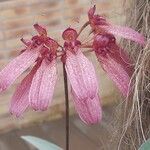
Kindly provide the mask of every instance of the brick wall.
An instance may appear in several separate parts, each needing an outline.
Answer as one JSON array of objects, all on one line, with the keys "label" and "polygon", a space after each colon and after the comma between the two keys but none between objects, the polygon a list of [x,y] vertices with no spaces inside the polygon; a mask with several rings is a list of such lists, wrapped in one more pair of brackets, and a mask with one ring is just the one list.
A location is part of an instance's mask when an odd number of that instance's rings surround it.
[{"label": "brick wall", "polygon": [[[86,21],[87,17],[87,11],[91,5],[91,0],[10,0],[0,2],[0,69],[4,67],[10,60],[17,55],[22,46],[20,39],[23,37],[27,38],[33,36],[34,32],[32,25],[37,22],[43,24],[48,27],[49,35],[53,38],[57,40],[62,44],[61,38],[61,34],[63,30],[71,25],[77,29]],[[10,116],[8,109],[9,101],[16,86],[23,77],[19,78],[13,86],[5,92],[0,95],[0,130],[2,131],[16,127],[20,127],[21,125],[25,125],[30,122],[34,122],[45,119],[43,118],[50,119],[61,117],[64,113],[64,99],[63,92],[62,71],[61,64],[58,65],[59,80],[57,86],[55,90],[55,94],[51,109],[46,112],[42,113],[36,113],[32,111],[27,112],[24,118],[18,120]],[[121,0],[97,0],[97,11],[109,18],[111,22],[118,24],[122,24],[124,21],[124,17],[122,13],[122,7]],[[103,103],[106,104],[110,102],[115,100],[115,94],[113,86],[111,81],[107,78],[105,74],[99,66],[95,61],[95,56],[89,56],[95,65],[98,75],[100,78],[100,91]],[[81,37],[81,41],[84,37],[85,33]]]}]

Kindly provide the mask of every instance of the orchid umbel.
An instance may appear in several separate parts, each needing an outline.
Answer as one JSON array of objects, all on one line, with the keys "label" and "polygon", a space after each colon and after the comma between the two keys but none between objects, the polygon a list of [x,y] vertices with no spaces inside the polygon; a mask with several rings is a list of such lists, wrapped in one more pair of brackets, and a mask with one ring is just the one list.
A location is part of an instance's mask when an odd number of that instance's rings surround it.
[{"label": "orchid umbel", "polygon": [[140,34],[132,29],[127,27],[123,27],[110,24],[105,18],[97,14],[95,14],[96,9],[96,5],[88,11],[88,15],[89,21],[84,24],[81,29],[79,33],[80,34],[85,27],[89,25],[91,26],[92,33],[94,34],[93,40],[90,46],[95,52],[98,59],[102,67],[108,75],[114,82],[119,89],[125,97],[128,95],[129,91],[130,79],[133,72],[133,63],[132,61],[124,50],[117,45],[114,35],[117,35],[122,37],[136,42],[142,45],[144,45],[146,41],[145,40],[144,36]]},{"label": "orchid umbel", "polygon": [[[26,45],[25,49],[21,51],[21,54],[9,63],[0,73],[0,92],[5,90],[27,69],[33,64],[33,67],[28,75],[25,77],[17,88],[12,98],[10,108],[10,112],[16,116],[20,116],[28,107],[32,107],[34,110],[38,110],[43,111],[47,109],[52,99],[57,78],[56,60],[61,56],[61,60],[65,65],[66,72],[71,85],[71,92],[73,99],[74,104],[77,111],[80,117],[85,123],[90,124],[94,124],[100,121],[102,117],[102,113],[98,91],[98,83],[94,68],[91,62],[86,58],[82,52],[82,48],[92,48],[91,52],[94,51],[97,57],[103,68],[114,82],[125,97],[127,96],[130,88],[129,86],[130,80],[133,70],[132,62],[129,58],[125,51],[118,46],[115,39],[114,34],[118,35],[136,42],[143,45],[145,44],[145,40],[143,36],[132,29],[125,27],[121,27],[112,25],[106,21],[106,19],[99,15],[95,15],[95,6],[90,9],[88,13],[89,21],[84,24],[78,34],[75,29],[69,28],[63,32],[62,36],[64,40],[64,46],[60,46],[56,41],[51,38],[47,36],[47,32],[45,28],[37,24],[34,25],[34,27],[38,33],[38,35],[33,36],[31,40],[26,40],[22,39],[22,42]],[[87,45],[78,40],[78,37],[82,31],[87,25],[91,25],[93,35],[93,40]]]}]

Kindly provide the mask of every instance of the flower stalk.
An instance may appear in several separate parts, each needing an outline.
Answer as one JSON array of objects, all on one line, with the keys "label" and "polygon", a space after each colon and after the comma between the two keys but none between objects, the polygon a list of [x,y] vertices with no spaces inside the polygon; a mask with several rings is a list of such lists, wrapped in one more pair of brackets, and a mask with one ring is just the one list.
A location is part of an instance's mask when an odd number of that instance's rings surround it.
[{"label": "flower stalk", "polygon": [[66,150],[69,150],[69,136],[70,132],[69,121],[69,100],[68,91],[68,87],[67,74],[65,69],[65,65],[63,62],[63,71],[64,83],[65,97],[65,104],[66,112],[65,110],[66,115],[65,113],[66,117],[65,119],[66,121],[66,133],[65,131],[66,135]]}]

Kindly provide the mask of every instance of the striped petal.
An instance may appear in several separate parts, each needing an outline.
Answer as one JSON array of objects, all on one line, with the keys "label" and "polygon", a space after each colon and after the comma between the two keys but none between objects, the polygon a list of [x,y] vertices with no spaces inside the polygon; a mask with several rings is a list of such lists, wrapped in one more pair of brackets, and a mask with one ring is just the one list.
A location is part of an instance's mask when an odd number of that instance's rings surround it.
[{"label": "striped petal", "polygon": [[79,48],[76,54],[74,54],[69,51],[67,51],[66,63],[65,66],[68,77],[72,87],[77,96],[81,99],[88,98],[86,97],[94,98],[95,96],[98,92],[98,84],[94,68],[92,64],[83,54],[80,50]]},{"label": "striped petal", "polygon": [[131,78],[132,75],[134,70],[133,69],[133,63],[131,59],[130,59],[128,55],[125,51],[125,50],[121,48],[115,44],[113,44],[110,49],[111,49],[111,53],[109,54],[112,59],[114,59],[114,61],[115,61],[122,66],[125,71],[126,71]]},{"label": "striped petal", "polygon": [[34,50],[28,49],[25,51],[17,57],[10,62],[0,73],[0,92],[6,89],[21,75],[26,69],[30,67],[30,65],[34,63],[37,58],[39,53],[38,49],[32,49]]},{"label": "striped petal", "polygon": [[120,36],[126,39],[128,39],[136,42],[142,45],[145,45],[145,41],[146,43],[144,36],[132,29],[128,27],[124,27],[113,25],[110,25],[106,26],[100,26],[100,28],[102,28],[106,30],[108,32],[114,35]]},{"label": "striped petal", "polygon": [[123,95],[124,96],[126,97],[128,95],[129,91],[130,78],[128,74],[124,69],[122,66],[109,56],[107,58],[101,57],[101,56],[97,54],[98,59],[101,63],[102,67],[106,72],[108,75],[114,82]]},{"label": "striped petal", "polygon": [[94,95],[96,96],[92,98],[79,99],[73,90],[72,91],[73,100],[75,107],[75,108],[79,115],[82,121],[86,123],[87,124],[95,124],[101,121],[102,116],[102,112],[100,104],[99,96],[98,95]]},{"label": "striped petal", "polygon": [[33,77],[39,66],[39,64],[38,64],[36,65],[35,65],[29,74],[23,79],[21,83],[17,88],[11,100],[10,107],[10,113],[18,117],[23,114],[24,111],[28,108],[29,104],[29,92],[31,84]]},{"label": "striped petal", "polygon": [[55,84],[56,84],[57,77],[56,64],[55,60],[54,60],[51,62],[50,62],[46,59],[44,59],[40,67],[37,71],[32,81],[32,82],[29,94],[29,100],[30,104],[35,110],[39,110],[43,111],[47,109],[49,104],[51,101],[53,96]]}]

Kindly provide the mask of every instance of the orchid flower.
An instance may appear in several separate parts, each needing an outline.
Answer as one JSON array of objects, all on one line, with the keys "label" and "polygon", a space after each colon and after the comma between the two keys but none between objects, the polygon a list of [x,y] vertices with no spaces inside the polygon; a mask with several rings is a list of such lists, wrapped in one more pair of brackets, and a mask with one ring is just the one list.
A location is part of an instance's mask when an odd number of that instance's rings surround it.
[{"label": "orchid flower", "polygon": [[56,83],[57,76],[56,69],[56,51],[58,47],[58,44],[52,39],[48,37],[47,36],[47,31],[42,27],[35,23],[34,27],[37,31],[40,34],[35,36],[29,41],[22,39],[23,42],[26,46],[25,50],[22,51],[20,55],[10,62],[0,73],[0,90],[2,91],[8,88],[21,74],[33,64],[34,66],[30,73],[23,79],[21,83],[17,88],[12,98],[10,106],[10,112],[15,115],[20,116],[30,105],[33,109],[38,110],[46,110],[50,102],[51,102],[54,91],[54,87]]},{"label": "orchid flower", "polygon": [[83,54],[80,47],[81,43],[77,39],[77,31],[71,28],[69,28],[64,31],[62,36],[65,41],[64,45],[64,49],[65,53],[63,57],[64,57],[65,66],[66,70],[71,86],[71,91],[75,107],[79,115],[84,122],[88,124],[92,124],[96,123],[100,121],[102,116],[101,111],[100,102],[98,94],[98,83],[94,68],[92,64]]},{"label": "orchid flower", "polygon": [[121,92],[125,97],[128,96],[130,89],[129,87],[130,83],[130,79],[133,73],[133,63],[126,52],[121,48],[117,45],[115,36],[113,35],[117,35],[122,37],[136,42],[142,45],[146,44],[145,43],[145,37],[140,34],[132,29],[127,27],[123,27],[110,24],[104,17],[97,14],[95,14],[96,9],[96,5],[88,11],[88,15],[89,21],[84,24],[79,33],[80,34],[85,27],[89,25],[91,26],[92,32],[90,32],[94,34],[93,41],[93,45],[92,43],[91,47],[95,52],[98,59],[102,67],[110,78],[112,79]]}]

